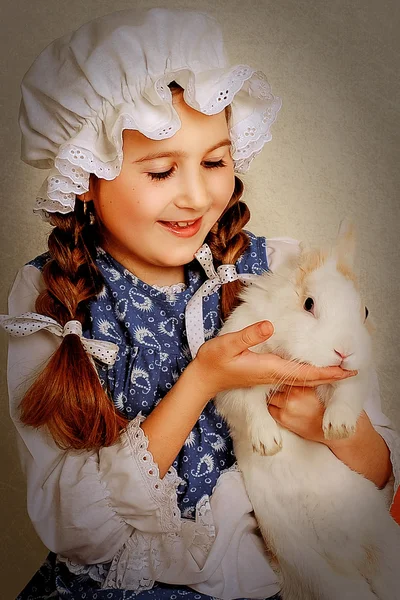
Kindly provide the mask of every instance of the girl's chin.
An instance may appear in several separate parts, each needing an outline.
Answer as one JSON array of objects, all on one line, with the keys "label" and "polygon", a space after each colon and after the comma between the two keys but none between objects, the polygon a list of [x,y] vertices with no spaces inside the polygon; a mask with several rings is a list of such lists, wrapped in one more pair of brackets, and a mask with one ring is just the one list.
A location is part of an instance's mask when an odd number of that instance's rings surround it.
[{"label": "girl's chin", "polygon": [[196,244],[192,244],[191,247],[181,248],[172,248],[168,250],[168,257],[166,261],[171,267],[183,266],[191,262],[195,259],[195,254],[198,250],[203,244],[202,242],[197,242]]}]

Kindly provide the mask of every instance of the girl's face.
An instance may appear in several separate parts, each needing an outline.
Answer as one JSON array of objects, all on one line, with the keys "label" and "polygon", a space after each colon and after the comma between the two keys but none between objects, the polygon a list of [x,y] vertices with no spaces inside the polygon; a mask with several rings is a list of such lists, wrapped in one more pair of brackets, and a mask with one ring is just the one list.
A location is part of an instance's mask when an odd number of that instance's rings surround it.
[{"label": "girl's face", "polygon": [[183,280],[183,266],[192,260],[194,254],[204,242],[206,236],[226,207],[234,190],[234,176],[227,122],[224,111],[216,115],[207,116],[189,107],[180,94],[174,96],[174,104],[183,125],[172,138],[160,140],[152,140],[133,130],[123,130],[123,162],[121,171],[118,177],[110,181],[99,179],[95,190],[89,192],[87,198],[93,199],[97,218],[100,222],[103,233],[102,245],[112,256],[138,277],[151,285],[170,285]]}]

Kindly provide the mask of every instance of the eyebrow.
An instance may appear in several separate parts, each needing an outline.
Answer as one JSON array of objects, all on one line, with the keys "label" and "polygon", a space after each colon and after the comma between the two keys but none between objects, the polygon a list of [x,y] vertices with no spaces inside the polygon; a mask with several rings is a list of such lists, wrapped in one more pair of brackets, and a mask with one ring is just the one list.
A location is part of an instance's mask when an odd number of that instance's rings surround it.
[{"label": "eyebrow", "polygon": [[[172,151],[168,152],[164,152],[152,153],[145,156],[133,162],[133,164],[140,163],[161,158],[182,157],[187,157],[187,153],[182,151]],[[207,150],[206,153],[207,154],[221,147],[231,145],[231,140],[227,139],[219,142]]]}]

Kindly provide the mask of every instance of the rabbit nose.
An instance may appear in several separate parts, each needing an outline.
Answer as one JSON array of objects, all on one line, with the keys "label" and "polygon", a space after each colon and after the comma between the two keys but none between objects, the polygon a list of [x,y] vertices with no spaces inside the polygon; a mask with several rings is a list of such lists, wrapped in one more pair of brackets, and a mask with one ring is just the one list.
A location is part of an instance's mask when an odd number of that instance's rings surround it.
[{"label": "rabbit nose", "polygon": [[347,357],[352,355],[354,353],[350,353],[346,354],[342,352],[337,351],[339,350],[334,349],[335,353],[339,355],[342,359],[343,360],[347,358]]}]

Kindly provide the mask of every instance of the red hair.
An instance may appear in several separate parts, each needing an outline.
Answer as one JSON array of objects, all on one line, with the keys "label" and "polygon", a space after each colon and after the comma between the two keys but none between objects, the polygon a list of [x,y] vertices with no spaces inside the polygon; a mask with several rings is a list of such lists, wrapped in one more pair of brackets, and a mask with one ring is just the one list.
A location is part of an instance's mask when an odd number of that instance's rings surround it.
[{"label": "red hair", "polygon": [[[113,444],[128,421],[117,409],[102,387],[95,367],[84,349],[78,336],[72,334],[64,337],[59,347],[23,398],[20,405],[20,416],[22,423],[34,427],[46,426],[58,446],[65,449],[99,448]],[[84,214],[82,202],[77,201],[74,213],[63,215],[56,213],[50,217],[54,227],[48,239],[50,259],[43,268],[42,274],[46,288],[37,298],[34,309],[39,313],[50,316],[62,325],[73,319],[81,322],[84,329],[89,322],[88,301],[95,298],[104,286],[103,278],[95,263],[96,251],[96,240],[99,236],[96,225],[90,221],[90,213]]]}]

